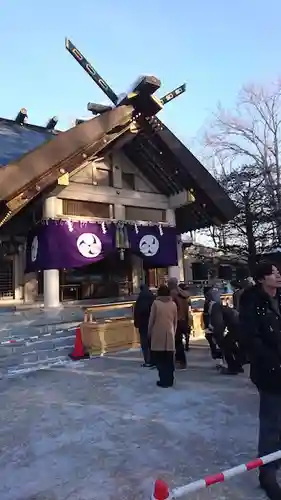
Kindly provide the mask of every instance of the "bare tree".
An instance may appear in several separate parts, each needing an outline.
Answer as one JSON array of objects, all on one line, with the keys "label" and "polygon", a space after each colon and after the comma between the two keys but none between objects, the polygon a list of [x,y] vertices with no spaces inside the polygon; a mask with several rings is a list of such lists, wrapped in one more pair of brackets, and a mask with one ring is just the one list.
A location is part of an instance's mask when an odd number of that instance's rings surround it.
[{"label": "bare tree", "polygon": [[226,250],[235,249],[237,253],[247,258],[250,270],[252,270],[257,260],[257,254],[262,252],[272,245],[273,235],[272,224],[270,220],[270,209],[265,191],[263,185],[263,177],[255,166],[244,165],[227,174],[221,174],[221,183],[239,209],[238,215],[223,228],[226,235],[225,246]]},{"label": "bare tree", "polygon": [[256,263],[258,253],[261,253],[271,247],[273,238],[273,226],[270,220],[270,211],[266,194],[263,185],[263,178],[256,166],[243,165],[227,173],[223,171],[217,176],[217,180],[227,192],[239,209],[238,215],[226,225],[219,227],[212,227],[204,232],[205,235],[211,237],[215,247],[219,248],[227,253],[234,252],[239,255],[242,259],[248,261],[249,269],[252,270]]},{"label": "bare tree", "polygon": [[200,233],[210,238],[215,248],[224,249],[227,245],[227,241],[225,235],[225,226],[212,226],[200,231]]},{"label": "bare tree", "polygon": [[[264,218],[267,223],[271,223],[274,242],[279,246],[281,245],[281,161],[281,80],[268,89],[254,86],[246,87],[240,93],[236,109],[233,113],[229,113],[219,106],[216,114],[211,133],[206,136],[207,145],[211,147],[215,155],[223,166],[223,174],[229,174],[242,165],[249,165],[249,171],[253,172],[253,165],[257,172],[266,198]],[[247,169],[244,168],[244,174]]]}]

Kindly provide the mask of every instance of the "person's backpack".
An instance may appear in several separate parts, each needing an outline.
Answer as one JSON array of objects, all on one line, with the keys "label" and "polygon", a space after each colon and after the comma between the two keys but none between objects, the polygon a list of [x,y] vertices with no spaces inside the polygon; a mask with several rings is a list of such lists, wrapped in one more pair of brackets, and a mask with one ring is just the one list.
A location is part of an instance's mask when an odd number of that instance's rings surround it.
[{"label": "person's backpack", "polygon": [[208,324],[206,328],[206,332],[208,333],[212,333],[214,329],[214,328],[211,322],[211,315],[213,307],[216,302],[214,301],[210,301],[208,305],[208,310],[207,314],[208,320]]},{"label": "person's backpack", "polygon": [[[237,329],[238,331],[239,327],[239,313],[233,308],[221,304],[222,320],[223,318],[224,329],[228,329],[227,330],[232,332]],[[213,326],[211,322],[211,315],[213,307],[216,303],[215,301],[210,301],[208,309],[208,325],[207,329],[211,332],[213,331]]]},{"label": "person's backpack", "polygon": [[239,329],[239,313],[235,308],[223,305],[222,306],[222,312],[223,318],[225,325],[226,328],[231,332]]},{"label": "person's backpack", "polygon": [[[233,308],[221,304],[221,309],[224,328],[231,332],[235,331],[235,330],[239,331],[239,313]],[[216,302],[212,301],[211,301],[209,305],[208,314],[209,320],[208,325],[208,329],[211,333],[213,330],[213,326],[211,322],[211,315],[213,307]]]},{"label": "person's backpack", "polygon": [[223,315],[224,321],[226,328],[231,335],[233,339],[236,344],[239,354],[239,360],[242,366],[249,363],[249,358],[244,345],[243,338],[243,330],[241,333],[239,313],[236,309],[225,306],[221,306],[223,307]]}]

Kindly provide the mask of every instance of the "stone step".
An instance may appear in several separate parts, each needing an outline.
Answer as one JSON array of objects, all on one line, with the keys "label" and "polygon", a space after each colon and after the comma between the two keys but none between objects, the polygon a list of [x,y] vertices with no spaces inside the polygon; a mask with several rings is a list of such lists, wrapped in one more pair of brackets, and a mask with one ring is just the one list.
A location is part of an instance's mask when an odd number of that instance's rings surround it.
[{"label": "stone step", "polygon": [[30,351],[25,353],[16,353],[6,356],[0,358],[0,371],[6,370],[13,367],[15,368],[22,365],[26,366],[37,363],[42,362],[48,362],[49,359],[55,359],[63,357],[66,359],[73,349],[73,343],[70,343],[69,345],[57,347],[51,349],[39,350]]},{"label": "stone step", "polygon": [[[47,310],[35,309],[18,311],[4,312],[0,313],[1,323],[8,327],[13,327],[21,324],[24,326],[44,327],[54,325],[61,325],[67,322],[83,322],[85,307],[76,307],[64,308],[58,310]],[[112,309],[108,303],[108,308],[94,310],[94,316],[99,319],[123,315],[123,316],[132,316],[132,307],[126,307],[125,303],[123,307]]]},{"label": "stone step", "polygon": [[[26,339],[47,334],[55,334],[65,330],[74,329],[83,321],[84,312],[80,310],[79,315],[75,314],[68,315],[68,317],[60,317],[57,315],[53,315],[48,319],[45,314],[44,320],[31,320],[27,318],[14,316],[14,321],[5,321],[2,314],[0,317],[0,344],[6,342],[10,339]],[[122,310],[118,309],[115,311],[104,311],[99,312],[95,315],[98,321],[102,321],[111,318],[123,316],[128,317],[128,312],[126,309]]]},{"label": "stone step", "polygon": [[28,352],[25,350],[45,350],[54,349],[71,345],[74,346],[75,338],[75,333],[69,332],[65,332],[68,334],[57,336],[59,337],[53,336],[41,338],[32,342],[27,342],[24,347],[21,345],[22,352]]},{"label": "stone step", "polygon": [[62,347],[72,345],[73,347],[75,340],[75,335],[70,332],[66,332],[69,334],[64,336],[54,337],[54,336],[39,338],[33,341],[11,343],[0,346],[0,361],[1,358],[13,355],[23,355],[27,353],[34,352],[56,349]]},{"label": "stone step", "polygon": [[0,370],[0,373],[4,379],[4,377],[12,377],[18,375],[22,375],[36,371],[51,368],[55,366],[63,366],[71,362],[68,356],[56,356],[45,360],[39,360],[35,362],[26,363],[11,367],[3,371]]},{"label": "stone step", "polygon": [[27,324],[32,324],[36,326],[43,326],[49,324],[57,324],[66,322],[77,321],[82,321],[84,316],[84,312],[82,308],[74,308],[70,309],[63,309],[59,311],[55,310],[48,311],[42,310],[18,311],[11,313],[0,313],[1,322],[8,324],[22,323]]},{"label": "stone step", "polygon": [[[36,327],[36,331],[39,332],[39,335],[49,334],[53,334],[55,335],[62,332],[71,330],[75,330],[81,323],[82,322],[75,321],[73,322],[67,322],[59,324],[51,325],[47,325],[39,327]],[[31,327],[29,331],[32,331]]]},{"label": "stone step", "polygon": [[[0,374],[4,374],[17,372],[18,373],[26,371],[38,369],[43,365],[49,366],[50,364],[65,361],[69,359],[69,354],[73,351],[75,340],[75,331],[81,322],[73,319],[69,321],[58,323],[60,318],[56,317],[57,323],[40,324],[38,316],[36,323],[30,324],[29,320],[24,320],[17,323],[16,327],[9,329],[6,324],[0,323]],[[121,311],[117,310],[116,316],[120,316]],[[103,322],[106,318],[104,317],[99,319]]]},{"label": "stone step", "polygon": [[50,328],[39,329],[35,328],[30,328],[22,329],[17,331],[13,331],[13,335],[6,333],[6,335],[2,337],[0,343],[0,347],[4,345],[15,344],[26,342],[34,342],[40,340],[53,338],[55,339],[59,337],[68,336],[75,333],[76,328],[80,323],[69,323],[62,326],[65,328],[58,328],[54,329]]}]

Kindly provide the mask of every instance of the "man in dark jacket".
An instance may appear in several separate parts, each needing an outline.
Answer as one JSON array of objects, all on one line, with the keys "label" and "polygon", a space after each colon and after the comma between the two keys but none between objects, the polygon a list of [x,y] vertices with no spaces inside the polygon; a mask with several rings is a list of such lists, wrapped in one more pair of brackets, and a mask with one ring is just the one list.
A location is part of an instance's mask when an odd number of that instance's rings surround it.
[{"label": "man in dark jacket", "polygon": [[135,304],[134,311],[134,326],[139,330],[140,340],[141,347],[144,359],[143,367],[149,367],[153,366],[150,354],[150,344],[148,336],[148,326],[151,307],[153,303],[155,298],[153,294],[150,290],[147,285],[144,284],[140,286],[140,292]]},{"label": "man in dark jacket", "polygon": [[233,304],[233,308],[238,311],[239,311],[239,308],[240,298],[243,292],[243,284],[239,282],[237,283],[235,283],[234,288],[235,288],[233,294],[232,299]]},{"label": "man in dark jacket", "polygon": [[168,281],[168,288],[170,292],[170,295],[177,306],[177,313],[178,317],[177,328],[175,338],[175,348],[176,352],[175,354],[176,366],[178,369],[185,370],[187,365],[186,360],[185,349],[183,343],[183,337],[188,336],[189,314],[189,307],[190,301],[188,292],[179,287],[177,278],[170,278]]},{"label": "man in dark jacket", "polygon": [[217,366],[222,374],[229,375],[236,375],[244,371],[241,364],[240,355],[237,343],[238,329],[239,329],[238,314],[234,309],[222,304],[219,291],[213,287],[212,289],[206,292],[206,302],[208,306],[208,311],[205,311],[205,318],[204,320],[206,327],[205,334],[211,349],[213,359],[217,360],[223,358],[228,366],[224,366],[216,360]]},{"label": "man in dark jacket", "polygon": [[[257,266],[255,279],[257,285],[244,292],[243,298],[240,302],[240,325],[243,330],[244,343],[250,362],[250,376],[252,381],[256,386],[259,392],[260,399],[259,422],[259,457],[276,451],[281,448],[280,436],[281,432],[281,301],[278,289],[280,282],[280,275],[276,267],[269,263],[262,263]],[[276,480],[276,462],[261,467],[259,479],[261,486],[271,500],[281,500],[281,489]]]},{"label": "man in dark jacket", "polygon": [[[216,307],[212,312],[213,306],[212,302],[215,302],[213,294],[213,286],[204,287],[204,292],[205,300],[203,308],[203,320],[205,333],[205,337],[209,344],[212,358],[216,360],[216,364],[219,366],[222,359],[222,354],[220,349],[214,337],[212,325],[212,322],[216,322]],[[220,303],[220,297],[219,300]]]},{"label": "man in dark jacket", "polygon": [[190,296],[187,285],[184,283],[179,283],[179,295],[183,292],[182,296],[185,301],[185,313],[186,315],[185,320],[185,324],[183,330],[183,336],[185,343],[185,351],[189,352],[190,346],[190,338],[191,332],[192,318],[191,305],[192,305]]}]

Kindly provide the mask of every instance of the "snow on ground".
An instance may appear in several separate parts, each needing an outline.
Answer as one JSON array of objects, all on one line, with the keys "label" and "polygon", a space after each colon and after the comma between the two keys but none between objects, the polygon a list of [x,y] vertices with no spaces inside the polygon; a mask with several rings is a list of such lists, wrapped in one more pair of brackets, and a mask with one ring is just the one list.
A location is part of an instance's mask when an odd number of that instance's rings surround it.
[{"label": "snow on ground", "polygon": [[[149,500],[153,481],[158,477],[165,478],[173,488],[256,457],[258,396],[246,376],[226,377],[219,375],[214,369],[207,349],[197,345],[188,353],[189,367],[187,371],[178,373],[175,389],[163,389],[156,387],[157,372],[140,367],[140,354],[135,352],[125,353],[35,372],[30,374],[0,381],[1,401],[0,424],[0,499],[6,500]],[[240,477],[190,496],[191,500],[257,500],[265,498],[257,486],[257,476],[254,471]]]}]

